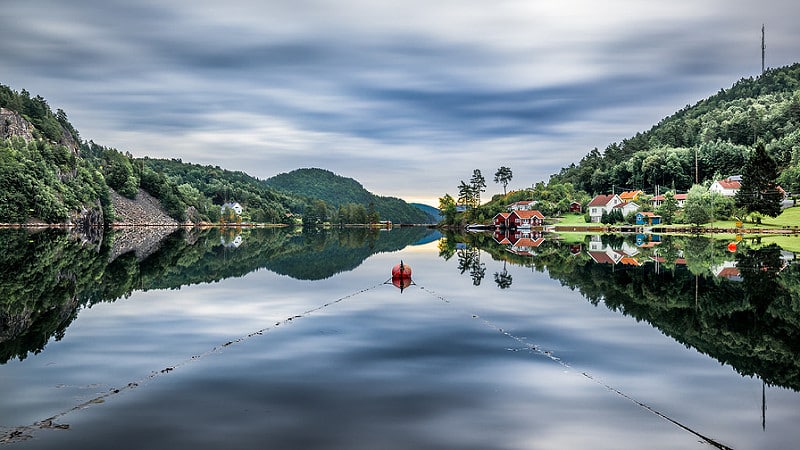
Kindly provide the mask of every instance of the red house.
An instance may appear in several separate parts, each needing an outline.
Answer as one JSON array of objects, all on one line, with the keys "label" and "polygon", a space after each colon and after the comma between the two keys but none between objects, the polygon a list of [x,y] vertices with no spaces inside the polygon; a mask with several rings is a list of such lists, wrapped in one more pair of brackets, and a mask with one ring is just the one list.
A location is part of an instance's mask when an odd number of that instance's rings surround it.
[{"label": "red house", "polygon": [[507,226],[510,228],[529,228],[533,226],[542,226],[544,217],[538,210],[515,210],[510,213],[507,219]]},{"label": "red house", "polygon": [[496,229],[503,229],[508,228],[508,218],[511,213],[503,212],[494,216],[493,221],[494,225]]}]

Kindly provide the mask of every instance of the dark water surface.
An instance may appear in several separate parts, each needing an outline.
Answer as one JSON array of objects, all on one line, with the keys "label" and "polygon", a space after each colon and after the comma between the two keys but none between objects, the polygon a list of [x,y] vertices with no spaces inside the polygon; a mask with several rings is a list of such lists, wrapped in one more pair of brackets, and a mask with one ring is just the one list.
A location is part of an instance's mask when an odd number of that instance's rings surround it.
[{"label": "dark water surface", "polygon": [[[60,232],[4,232],[0,340],[0,431],[4,447],[26,449],[75,448],[465,449],[664,448],[787,449],[800,443],[800,269],[793,254],[742,243],[736,253],[726,252],[723,242],[684,240],[596,238],[570,244],[550,240],[499,244],[489,236],[447,236],[417,228],[378,232],[359,230],[306,234],[284,230],[220,231],[170,235],[157,247],[128,252],[127,236],[107,237],[103,243],[83,243]],[[414,284],[402,291],[387,282],[392,266],[401,260],[412,266]]]}]

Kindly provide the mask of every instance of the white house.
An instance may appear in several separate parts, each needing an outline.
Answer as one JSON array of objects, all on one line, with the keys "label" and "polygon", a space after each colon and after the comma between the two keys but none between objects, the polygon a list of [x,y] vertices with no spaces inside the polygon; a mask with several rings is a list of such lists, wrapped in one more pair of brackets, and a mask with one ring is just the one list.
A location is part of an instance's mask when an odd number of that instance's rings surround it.
[{"label": "white house", "polygon": [[591,221],[594,223],[600,223],[603,213],[609,214],[614,207],[622,203],[623,203],[618,195],[614,194],[615,195],[599,195],[593,198],[587,205]]},{"label": "white house", "polygon": [[221,206],[221,211],[219,213],[224,214],[225,209],[228,208],[234,211],[237,215],[241,215],[243,211],[243,207],[237,202],[227,202]]},{"label": "white house", "polygon": [[537,203],[536,201],[518,201],[507,206],[508,211],[526,211],[533,210]]},{"label": "white house", "polygon": [[726,197],[734,197],[736,193],[741,187],[741,176],[732,176],[723,180],[716,181],[709,187],[709,191],[718,193]]},{"label": "white house", "polygon": [[612,209],[613,210],[619,209],[622,213],[622,216],[625,217],[630,213],[637,212],[640,208],[640,206],[634,202],[624,202],[614,206]]}]

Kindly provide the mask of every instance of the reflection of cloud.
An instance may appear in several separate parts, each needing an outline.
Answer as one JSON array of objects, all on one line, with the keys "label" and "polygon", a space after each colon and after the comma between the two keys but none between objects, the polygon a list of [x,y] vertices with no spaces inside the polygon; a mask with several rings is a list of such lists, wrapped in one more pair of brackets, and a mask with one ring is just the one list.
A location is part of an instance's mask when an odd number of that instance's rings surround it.
[{"label": "reflection of cloud", "polygon": [[[401,4],[348,1],[335,3],[313,1],[256,3],[234,0],[221,9],[217,2],[102,2],[89,0],[76,4],[9,0],[0,19],[0,38],[3,42],[3,83],[45,96],[53,107],[64,108],[84,137],[140,155],[170,157],[244,170],[262,178],[300,167],[319,166],[359,179],[373,192],[425,198],[451,190],[476,167],[491,175],[499,164],[512,167],[519,187],[540,181],[590,150],[642,131],[666,115],[760,70],[758,32],[762,20],[768,24],[768,65],[777,66],[794,62],[800,32],[791,20],[800,7],[787,1],[764,4],[680,1],[667,4],[571,1],[549,4],[507,1],[487,7],[484,2],[435,3],[413,0]],[[18,17],[37,17],[36,21],[19,21]]]}]

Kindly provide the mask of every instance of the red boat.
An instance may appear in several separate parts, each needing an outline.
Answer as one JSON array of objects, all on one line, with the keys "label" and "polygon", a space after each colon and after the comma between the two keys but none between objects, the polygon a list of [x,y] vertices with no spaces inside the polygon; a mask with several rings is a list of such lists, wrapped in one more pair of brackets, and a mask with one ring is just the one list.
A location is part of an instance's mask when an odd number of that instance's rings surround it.
[{"label": "red boat", "polygon": [[401,259],[401,262],[393,267],[392,272],[392,284],[402,290],[410,286],[412,283],[411,275],[412,271],[410,266],[406,264],[405,265]]}]

